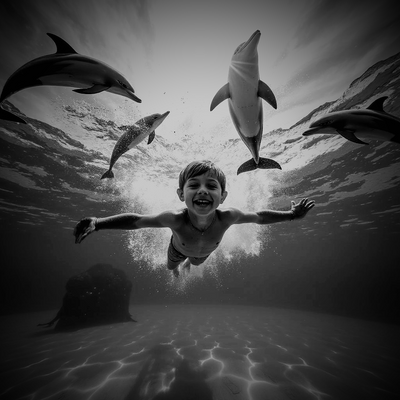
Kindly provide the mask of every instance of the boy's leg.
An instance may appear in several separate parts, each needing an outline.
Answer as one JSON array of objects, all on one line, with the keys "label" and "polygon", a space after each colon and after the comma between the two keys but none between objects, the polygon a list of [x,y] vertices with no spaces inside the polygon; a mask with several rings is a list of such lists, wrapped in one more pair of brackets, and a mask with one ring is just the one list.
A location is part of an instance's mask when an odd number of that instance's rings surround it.
[{"label": "boy's leg", "polygon": [[167,259],[167,269],[172,270],[175,276],[179,276],[178,266],[188,258],[175,249],[172,243],[172,238],[171,236],[171,241],[168,248]]},{"label": "boy's leg", "polygon": [[[181,263],[182,263],[182,260],[178,261],[180,262],[172,261],[169,259],[168,258],[167,267],[167,268],[173,272],[174,276],[178,277],[179,276],[179,272],[178,268]],[[184,263],[185,261],[185,260],[183,261]],[[187,260],[189,259],[185,259]]]},{"label": "boy's leg", "polygon": [[182,260],[178,261],[172,261],[168,258],[167,264],[167,268],[170,270],[175,270],[182,262]]}]

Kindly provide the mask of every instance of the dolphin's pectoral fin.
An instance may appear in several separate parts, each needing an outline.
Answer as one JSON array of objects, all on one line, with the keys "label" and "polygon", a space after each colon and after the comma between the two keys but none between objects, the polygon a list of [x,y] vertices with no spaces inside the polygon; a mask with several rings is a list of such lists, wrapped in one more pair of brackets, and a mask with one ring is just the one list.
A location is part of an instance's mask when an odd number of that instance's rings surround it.
[{"label": "dolphin's pectoral fin", "polygon": [[257,165],[254,160],[255,159],[251,159],[247,161],[240,166],[237,171],[237,176],[241,173],[251,171],[257,169],[282,169],[279,163],[271,159],[259,157],[259,162]]},{"label": "dolphin's pectoral fin", "polygon": [[65,41],[59,37],[51,33],[47,33],[47,34],[55,43],[57,47],[57,49],[56,53],[65,54],[77,54],[77,52]]},{"label": "dolphin's pectoral fin", "polygon": [[230,94],[229,83],[228,83],[222,87],[221,88],[216,94],[213,99],[211,103],[210,110],[211,111],[222,102],[227,99],[230,98]]},{"label": "dolphin's pectoral fin", "polygon": [[260,80],[259,79],[258,90],[258,96],[265,100],[268,103],[274,108],[277,109],[277,102],[274,94],[267,84]]},{"label": "dolphin's pectoral fin", "polygon": [[89,88],[77,89],[72,90],[74,91],[74,92],[82,94],[96,94],[107,90],[111,87],[109,86],[98,84],[96,84]]},{"label": "dolphin's pectoral fin", "polygon": [[148,145],[151,144],[155,137],[155,131],[154,131],[149,135],[148,139],[148,143],[147,143]]},{"label": "dolphin's pectoral fin", "polygon": [[337,132],[346,139],[355,143],[360,144],[368,145],[368,143],[364,142],[357,138],[354,134],[355,131],[354,130],[346,129],[337,129]]},{"label": "dolphin's pectoral fin", "polygon": [[376,100],[367,107],[367,109],[379,112],[385,112],[383,108],[383,105],[386,100],[388,97],[389,96],[385,96],[381,97]]}]

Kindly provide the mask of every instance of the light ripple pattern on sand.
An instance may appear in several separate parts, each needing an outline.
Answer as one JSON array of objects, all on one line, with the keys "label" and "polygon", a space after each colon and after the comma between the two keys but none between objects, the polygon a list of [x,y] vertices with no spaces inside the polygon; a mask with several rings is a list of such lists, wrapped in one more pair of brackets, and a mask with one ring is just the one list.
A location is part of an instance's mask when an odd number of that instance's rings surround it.
[{"label": "light ripple pattern on sand", "polygon": [[206,400],[261,400],[270,398],[284,400],[380,398],[396,398],[400,393],[397,382],[400,371],[398,340],[400,328],[396,326],[300,311],[258,307],[230,306],[169,305],[165,306],[132,306],[131,313],[139,321],[92,327],[66,332],[35,328],[35,323],[47,318],[42,314],[2,317],[0,376],[0,399],[87,400],[113,399],[118,400],[166,400],[174,398],[186,398]]}]

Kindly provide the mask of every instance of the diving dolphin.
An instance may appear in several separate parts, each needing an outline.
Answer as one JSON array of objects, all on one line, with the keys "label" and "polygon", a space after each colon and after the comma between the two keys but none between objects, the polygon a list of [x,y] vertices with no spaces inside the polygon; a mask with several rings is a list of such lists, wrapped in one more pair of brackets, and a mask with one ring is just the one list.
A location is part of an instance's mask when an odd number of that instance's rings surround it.
[{"label": "diving dolphin", "polygon": [[248,40],[237,47],[232,57],[229,69],[228,78],[228,83],[223,86],[216,94],[211,103],[210,109],[211,111],[224,100],[228,99],[229,109],[232,120],[239,135],[250,151],[253,158],[241,165],[238,170],[237,174],[247,171],[254,170],[258,168],[263,169],[282,168],[279,164],[273,160],[259,157],[259,151],[262,139],[263,125],[263,111],[261,99],[267,101],[273,108],[277,108],[276,99],[272,91],[259,77],[258,56],[257,48],[261,34],[257,29]]},{"label": "diving dolphin", "polygon": [[377,99],[365,109],[346,110],[329,113],[323,116],[310,124],[310,128],[303,133],[304,137],[316,134],[339,134],[346,139],[355,143],[369,145],[362,139],[368,139],[384,141],[388,141],[400,144],[400,119],[390,114],[386,113],[383,109],[383,104],[388,97],[384,96]]},{"label": "diving dolphin", "polygon": [[112,170],[112,168],[118,159],[125,153],[132,148],[136,146],[148,136],[148,145],[155,139],[155,130],[164,120],[170,112],[168,111],[163,114],[153,114],[145,117],[139,120],[124,133],[118,140],[113,150],[110,162],[110,168],[102,175],[101,179],[114,177]]},{"label": "diving dolphin", "polygon": [[[109,66],[95,59],[78,54],[69,44],[59,37],[50,33],[46,33],[55,43],[57,47],[56,53],[37,58],[23,65],[10,76],[5,84],[0,97],[0,104],[6,99],[15,93],[28,88],[42,85],[53,86],[57,86],[76,87],[75,92],[83,94],[94,94],[106,91],[122,96],[126,97],[139,103],[142,101],[134,94],[134,90],[127,80],[118,72]],[[26,123],[25,121],[5,110],[1,108],[0,118],[15,121]]]}]

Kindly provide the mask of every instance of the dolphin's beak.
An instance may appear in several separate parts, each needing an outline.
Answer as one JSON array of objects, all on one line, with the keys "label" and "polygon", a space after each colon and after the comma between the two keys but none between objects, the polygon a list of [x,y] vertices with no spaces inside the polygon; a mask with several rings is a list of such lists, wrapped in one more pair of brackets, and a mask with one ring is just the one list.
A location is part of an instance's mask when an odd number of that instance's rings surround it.
[{"label": "dolphin's beak", "polygon": [[310,128],[304,132],[303,131],[303,136],[307,136],[315,134],[320,133],[318,127],[312,127],[314,128]]},{"label": "dolphin's beak", "polygon": [[170,111],[168,111],[158,117],[156,121],[153,124],[153,128],[154,130],[163,122],[165,118],[169,115]]},{"label": "dolphin's beak", "polygon": [[136,102],[141,103],[142,101],[141,99],[136,96],[132,90],[126,89],[126,93],[127,93],[129,98]]},{"label": "dolphin's beak", "polygon": [[248,46],[254,48],[256,48],[257,47],[261,36],[261,32],[258,30],[254,32],[244,45],[243,48],[247,48]]},{"label": "dolphin's beak", "polygon": [[314,124],[311,124],[309,129],[304,132],[303,131],[303,136],[309,136],[315,134],[337,134],[337,132],[335,128],[331,126],[316,126],[315,122]]},{"label": "dolphin's beak", "polygon": [[165,112],[164,114],[162,114],[160,118],[166,119],[164,118],[169,115],[170,111]]},{"label": "dolphin's beak", "polygon": [[165,118],[169,115],[170,111],[168,111],[166,112],[159,117],[158,121],[160,121],[160,123],[163,122]]}]

